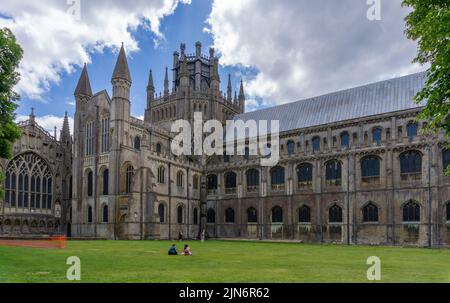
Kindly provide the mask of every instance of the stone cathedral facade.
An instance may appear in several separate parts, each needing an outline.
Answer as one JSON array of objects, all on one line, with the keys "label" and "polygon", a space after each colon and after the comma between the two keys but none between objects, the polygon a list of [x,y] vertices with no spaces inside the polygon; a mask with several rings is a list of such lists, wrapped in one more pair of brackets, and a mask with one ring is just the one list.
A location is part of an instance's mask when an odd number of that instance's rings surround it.
[{"label": "stone cathedral facade", "polygon": [[[0,203],[0,237],[35,237],[61,233],[78,238],[135,239],[158,239],[197,238],[203,229],[209,238],[279,239],[318,243],[433,246],[450,246],[450,178],[444,175],[445,167],[450,164],[449,139],[440,134],[427,134],[422,131],[426,125],[416,118],[423,105],[414,104],[413,98],[425,82],[425,73],[413,74],[245,114],[245,97],[242,81],[238,92],[233,91],[230,79],[225,94],[220,89],[219,62],[212,48],[207,55],[202,54],[201,43],[196,43],[194,54],[187,54],[184,43],[173,55],[173,68],[165,72],[163,93],[156,94],[151,70],[148,79],[146,107],[143,121],[130,115],[132,79],[123,47],[120,51],[112,77],[112,97],[104,90],[93,94],[86,65],[75,90],[76,108],[72,138],[66,115],[59,140],[38,126],[32,113],[27,121],[20,122],[23,137],[14,144],[14,157],[10,160],[1,159],[0,168],[5,174],[5,194]],[[280,120],[280,161],[273,167],[260,167],[260,157],[246,151],[245,155],[195,156],[175,156],[171,152],[170,146],[175,134],[170,131],[171,124],[178,119],[193,121],[194,112],[202,112],[204,120],[215,119],[224,123],[229,120]]]}]

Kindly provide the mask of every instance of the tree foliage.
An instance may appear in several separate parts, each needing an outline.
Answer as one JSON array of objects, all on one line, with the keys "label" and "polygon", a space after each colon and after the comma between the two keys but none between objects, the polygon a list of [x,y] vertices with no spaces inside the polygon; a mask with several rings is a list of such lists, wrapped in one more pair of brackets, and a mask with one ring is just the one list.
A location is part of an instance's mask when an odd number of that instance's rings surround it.
[{"label": "tree foliage", "polygon": [[412,8],[412,12],[405,19],[407,27],[406,32],[407,37],[418,43],[418,52],[414,62],[422,64],[430,64],[430,68],[428,69],[426,82],[422,90],[416,95],[415,100],[418,103],[425,104],[425,107],[418,118],[428,121],[428,130],[435,132],[444,130],[446,135],[450,137],[450,0],[404,0],[402,5]]},{"label": "tree foliage", "polygon": [[[10,158],[12,153],[12,145],[20,136],[20,130],[14,121],[15,116],[14,112],[17,106],[16,100],[17,102],[19,100],[19,96],[14,90],[14,86],[18,83],[20,76],[17,70],[18,67],[23,55],[22,49],[16,40],[12,32],[8,28],[0,29],[0,158]],[[1,174],[0,176],[0,185],[3,184]],[[0,196],[1,194],[1,185],[0,186]]]}]

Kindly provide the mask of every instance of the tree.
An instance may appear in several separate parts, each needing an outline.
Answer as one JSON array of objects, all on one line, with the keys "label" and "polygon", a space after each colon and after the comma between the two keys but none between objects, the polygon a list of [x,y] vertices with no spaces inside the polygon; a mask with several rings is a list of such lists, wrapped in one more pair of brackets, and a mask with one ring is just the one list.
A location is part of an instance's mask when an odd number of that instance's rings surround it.
[{"label": "tree", "polygon": [[[12,154],[12,145],[20,136],[20,130],[14,121],[15,116],[14,112],[17,106],[17,102],[20,97],[13,89],[20,79],[20,74],[16,71],[23,56],[23,51],[19,44],[17,43],[14,35],[9,29],[5,28],[0,29],[0,158],[10,158]],[[0,197],[2,193],[3,177],[2,172],[0,172]]]},{"label": "tree", "polygon": [[[408,38],[418,42],[418,53],[413,62],[424,64],[431,64],[426,74],[427,78],[424,87],[415,97],[415,102],[427,104],[418,117],[428,122],[428,130],[435,133],[444,129],[446,136],[450,136],[450,0],[404,0],[402,5],[412,8],[412,11],[405,19],[407,27],[406,34]],[[450,173],[450,166],[446,172]]]}]

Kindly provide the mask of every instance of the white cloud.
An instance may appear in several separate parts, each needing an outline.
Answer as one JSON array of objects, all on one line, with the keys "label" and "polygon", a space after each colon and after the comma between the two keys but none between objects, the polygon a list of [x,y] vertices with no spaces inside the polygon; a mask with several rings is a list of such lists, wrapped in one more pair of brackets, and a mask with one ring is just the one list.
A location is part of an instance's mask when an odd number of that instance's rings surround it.
[{"label": "white cloud", "polygon": [[[36,116],[35,119],[36,123],[48,132],[49,132],[53,137],[55,125],[57,128],[57,137],[59,140],[60,131],[62,128],[64,120],[64,117],[60,117],[53,115],[47,115],[43,116],[39,116],[41,117]],[[25,115],[18,115],[16,118],[16,122],[25,121],[29,119],[29,116]],[[68,118],[71,134],[73,134],[74,121],[72,117],[69,116]]]},{"label": "white cloud", "polygon": [[[164,38],[159,29],[161,20],[174,12],[179,3],[189,4],[191,0],[138,0],[131,2],[116,0],[100,0],[92,1],[82,0],[55,0],[31,1],[3,0],[0,9],[0,14],[8,16],[8,18],[0,18],[0,27],[9,27],[13,32],[24,49],[24,58],[20,67],[22,78],[16,89],[30,98],[43,100],[42,95],[49,89],[51,85],[59,83],[63,72],[69,73],[73,72],[75,66],[81,66],[85,62],[90,62],[90,53],[95,52],[102,52],[105,47],[118,48],[123,41],[128,51],[138,51],[139,45],[130,33],[139,26],[143,26],[154,33],[158,39]],[[68,13],[69,7],[78,1],[81,8],[79,21]]]},{"label": "white cloud", "polygon": [[416,44],[404,38],[404,18],[409,11],[401,6],[402,0],[381,1],[381,21],[371,22],[366,18],[368,7],[365,0],[317,0],[313,1],[301,0],[296,1],[284,0],[246,0],[240,1],[214,0],[206,30],[212,34],[215,46],[221,55],[221,64],[249,67],[257,70],[256,76],[248,77],[245,84],[246,93],[252,100],[246,109],[251,110],[260,106],[274,105],[293,101],[312,96],[418,71],[424,68],[410,63],[416,52]]}]

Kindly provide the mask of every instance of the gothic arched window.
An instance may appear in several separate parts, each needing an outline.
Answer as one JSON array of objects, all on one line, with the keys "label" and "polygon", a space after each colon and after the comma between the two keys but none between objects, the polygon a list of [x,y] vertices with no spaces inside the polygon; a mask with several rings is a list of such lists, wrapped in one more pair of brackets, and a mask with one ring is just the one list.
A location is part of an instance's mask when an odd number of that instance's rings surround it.
[{"label": "gothic arched window", "polygon": [[109,193],[109,170],[107,169],[106,168],[103,172],[103,187],[102,194],[104,195],[108,195]]},{"label": "gothic arched window", "polygon": [[418,130],[418,124],[414,122],[409,122],[406,127],[407,131],[407,135],[410,141],[412,141],[413,138],[417,136]]},{"label": "gothic arched window", "polygon": [[177,187],[181,187],[180,188],[184,187],[184,173],[182,171],[178,171],[177,174],[176,183]]},{"label": "gothic arched window", "polygon": [[380,179],[380,159],[376,156],[371,155],[364,157],[361,161],[361,172],[362,182],[365,183],[378,183]]},{"label": "gothic arched window", "polygon": [[158,143],[156,145],[156,152],[158,156],[161,154],[161,149],[162,151],[161,145],[162,144]]},{"label": "gothic arched window", "polygon": [[420,222],[420,207],[418,203],[412,200],[410,200],[404,204],[402,208],[403,210],[403,222]]},{"label": "gothic arched window", "polygon": [[139,136],[136,136],[134,139],[134,147],[136,150],[140,150],[141,146],[141,140]]},{"label": "gothic arched window", "polygon": [[287,149],[288,155],[290,155],[294,154],[295,150],[295,145],[294,141],[290,140],[287,143]]},{"label": "gothic arched window", "polygon": [[198,190],[199,188],[199,176],[195,174],[193,177],[193,188],[194,190]]},{"label": "gothic arched window", "polygon": [[215,194],[217,190],[218,184],[217,175],[213,174],[207,176],[207,186],[208,194]]},{"label": "gothic arched window", "polygon": [[450,164],[450,149],[445,149],[442,152],[443,162],[443,166],[444,172]]},{"label": "gothic arched window", "polygon": [[225,176],[225,190],[227,194],[232,194],[236,192],[237,175],[233,172],[227,172]]},{"label": "gothic arched window", "polygon": [[349,147],[350,143],[350,139],[349,134],[348,132],[343,132],[342,134],[341,132],[340,139],[341,140],[340,143],[341,147]]},{"label": "gothic arched window", "polygon": [[299,213],[298,211],[299,217],[298,222],[301,223],[310,223],[311,221],[311,216],[310,207],[304,205],[299,208]]},{"label": "gothic arched window", "polygon": [[401,154],[399,158],[400,160],[400,169],[401,177],[402,181],[421,180],[422,162],[422,157],[420,153],[416,151],[408,151]]},{"label": "gothic arched window", "polygon": [[257,212],[255,208],[251,207],[248,209],[247,210],[247,219],[248,223],[257,223]]},{"label": "gothic arched window", "polygon": [[341,162],[337,160],[331,160],[325,163],[326,171],[326,177],[327,185],[336,186],[342,185],[341,184],[342,174],[342,169]]},{"label": "gothic arched window", "polygon": [[178,206],[177,211],[177,220],[178,224],[183,224],[183,208],[180,204],[180,206]]},{"label": "gothic arched window", "polygon": [[234,209],[230,208],[227,208],[225,212],[225,222],[228,223],[234,223],[235,221],[235,214]]},{"label": "gothic arched window", "polygon": [[312,140],[313,152],[317,152],[320,151],[320,143],[321,141],[319,137],[314,137]]},{"label": "gothic arched window", "polygon": [[207,223],[215,223],[215,212],[212,208],[208,209],[207,214]]},{"label": "gothic arched window", "polygon": [[449,201],[446,205],[446,221],[449,222],[450,222],[450,203]]},{"label": "gothic arched window", "polygon": [[109,206],[105,205],[103,207],[103,218],[102,218],[104,223],[108,223],[109,221],[109,216],[108,207]]},{"label": "gothic arched window", "polygon": [[276,206],[272,208],[271,214],[272,220],[271,218],[272,223],[282,223],[283,221],[283,212],[281,207],[277,206]]},{"label": "gothic arched window", "polygon": [[165,182],[165,168],[162,166],[161,165],[158,169],[157,175],[157,179],[159,184],[164,184]]},{"label": "gothic arched window", "polygon": [[159,223],[164,223],[165,221],[165,209],[164,204],[160,203],[162,204],[159,204],[158,209]]},{"label": "gothic arched window", "polygon": [[313,168],[312,164],[308,163],[303,163],[298,165],[296,169],[297,171],[297,176],[298,188],[302,189],[303,188],[309,188],[312,186],[313,176]]},{"label": "gothic arched window", "polygon": [[87,176],[87,195],[88,197],[92,197],[93,195],[93,172],[90,170],[89,169]]},{"label": "gothic arched window", "polygon": [[247,188],[247,192],[257,192],[259,187],[259,171],[255,169],[248,169],[246,173]]},{"label": "gothic arched window", "polygon": [[6,168],[4,187],[4,199],[5,207],[15,207],[29,209],[33,209],[37,208],[48,209],[52,208],[53,189],[52,182],[52,174],[45,160],[33,153],[24,153],[12,159]]},{"label": "gothic arched window", "polygon": [[125,193],[131,193],[132,189],[132,185],[134,173],[134,169],[132,165],[128,165],[126,169],[126,175],[125,182],[126,180],[125,187]]},{"label": "gothic arched window", "polygon": [[343,219],[342,218],[342,208],[336,204],[334,204],[329,210],[329,222],[332,223],[342,223]]},{"label": "gothic arched window", "polygon": [[363,207],[363,222],[378,222],[378,208],[374,203],[370,202],[368,204]]},{"label": "gothic arched window", "polygon": [[382,129],[378,127],[377,127],[372,130],[372,140],[373,142],[378,144],[379,145],[381,144],[382,136]]},{"label": "gothic arched window", "polygon": [[280,166],[277,166],[271,169],[271,182],[272,190],[282,190],[284,189],[285,179],[285,172],[284,168]]}]

